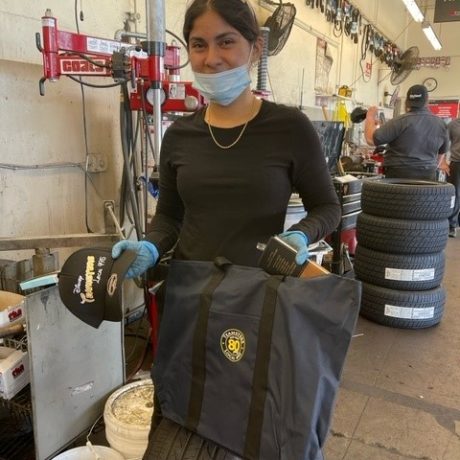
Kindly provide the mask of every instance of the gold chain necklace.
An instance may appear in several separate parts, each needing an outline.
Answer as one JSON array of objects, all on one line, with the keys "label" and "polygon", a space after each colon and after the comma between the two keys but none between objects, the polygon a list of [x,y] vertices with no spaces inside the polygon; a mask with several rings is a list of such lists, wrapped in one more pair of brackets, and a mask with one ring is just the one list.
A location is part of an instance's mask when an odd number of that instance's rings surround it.
[{"label": "gold chain necklace", "polygon": [[251,120],[254,109],[256,99],[254,96],[248,119],[243,126],[239,134],[235,140],[231,144],[227,145],[223,145],[218,142],[212,130],[211,125],[210,109],[210,105],[208,106],[207,113],[207,119],[206,124],[207,122],[209,132],[214,142],[219,148],[224,149],[229,149],[238,143],[242,137],[245,131],[250,120]]}]

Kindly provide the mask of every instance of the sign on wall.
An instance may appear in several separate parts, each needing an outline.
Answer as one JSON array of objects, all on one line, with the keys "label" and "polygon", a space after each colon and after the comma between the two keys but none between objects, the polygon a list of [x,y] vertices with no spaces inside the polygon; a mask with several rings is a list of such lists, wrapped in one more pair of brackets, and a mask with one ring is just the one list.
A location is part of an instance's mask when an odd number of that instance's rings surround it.
[{"label": "sign on wall", "polygon": [[416,68],[418,69],[422,67],[438,68],[441,67],[445,68],[450,66],[451,62],[451,56],[430,56],[428,57],[421,57],[417,58]]},{"label": "sign on wall", "polygon": [[314,85],[315,92],[325,94],[330,94],[332,91],[330,79],[330,74],[332,66],[334,61],[334,57],[331,52],[331,49],[326,41],[322,39],[318,38],[317,41],[316,53],[315,74],[315,87]]},{"label": "sign on wall", "polygon": [[459,109],[459,99],[451,99],[449,100],[430,100],[428,106],[432,113],[444,119],[454,119],[458,117]]},{"label": "sign on wall", "polygon": [[434,16],[434,23],[445,22],[460,21],[460,0],[436,0]]}]

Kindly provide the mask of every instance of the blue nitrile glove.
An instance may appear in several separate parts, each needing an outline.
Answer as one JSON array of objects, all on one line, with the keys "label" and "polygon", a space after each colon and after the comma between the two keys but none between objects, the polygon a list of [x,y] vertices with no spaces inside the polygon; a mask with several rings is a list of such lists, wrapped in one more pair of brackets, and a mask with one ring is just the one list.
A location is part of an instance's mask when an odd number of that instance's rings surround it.
[{"label": "blue nitrile glove", "polygon": [[156,264],[159,257],[159,253],[155,245],[147,241],[138,241],[140,242],[124,240],[116,243],[112,249],[112,257],[115,259],[120,256],[123,251],[127,249],[137,253],[137,257],[131,265],[126,274],[126,278],[135,278],[141,275]]},{"label": "blue nitrile glove", "polygon": [[308,244],[308,238],[303,232],[299,231],[288,231],[277,235],[277,236],[291,246],[297,249],[296,260],[296,265],[303,265],[307,261],[309,257]]}]

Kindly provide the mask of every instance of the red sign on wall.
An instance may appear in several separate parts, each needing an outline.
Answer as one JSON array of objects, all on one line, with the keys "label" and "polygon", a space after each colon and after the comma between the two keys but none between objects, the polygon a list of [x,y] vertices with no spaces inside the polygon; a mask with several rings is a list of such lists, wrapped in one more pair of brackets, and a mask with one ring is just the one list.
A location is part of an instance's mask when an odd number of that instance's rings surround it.
[{"label": "red sign on wall", "polygon": [[433,114],[438,116],[442,118],[448,118],[453,119],[458,117],[459,109],[459,100],[430,100],[428,106]]}]

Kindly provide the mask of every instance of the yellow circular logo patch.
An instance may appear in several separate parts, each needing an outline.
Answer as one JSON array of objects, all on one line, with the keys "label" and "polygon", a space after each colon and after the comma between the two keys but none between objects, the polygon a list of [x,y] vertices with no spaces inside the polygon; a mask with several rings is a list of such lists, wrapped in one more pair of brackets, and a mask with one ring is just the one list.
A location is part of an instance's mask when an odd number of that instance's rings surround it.
[{"label": "yellow circular logo patch", "polygon": [[244,354],[246,345],[245,341],[245,337],[243,333],[239,330],[235,329],[229,329],[224,331],[221,337],[220,341],[221,349],[226,358],[232,362],[237,362],[241,360]]}]

